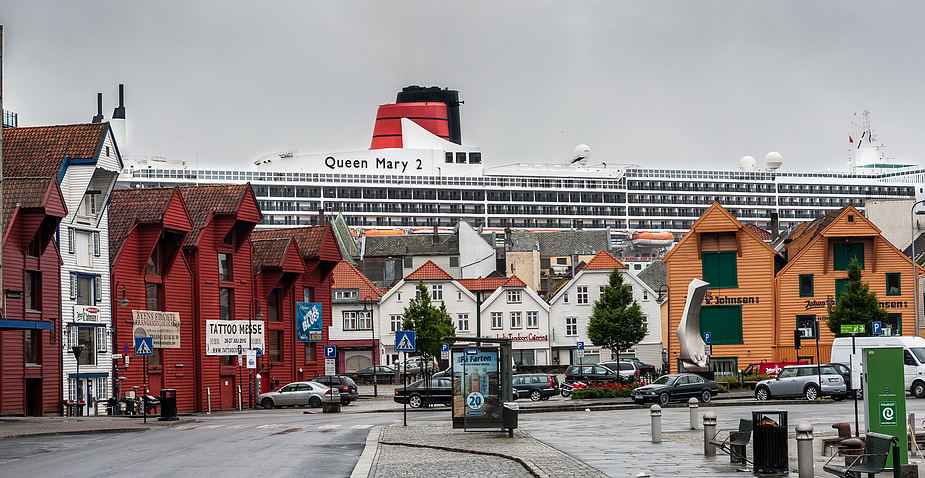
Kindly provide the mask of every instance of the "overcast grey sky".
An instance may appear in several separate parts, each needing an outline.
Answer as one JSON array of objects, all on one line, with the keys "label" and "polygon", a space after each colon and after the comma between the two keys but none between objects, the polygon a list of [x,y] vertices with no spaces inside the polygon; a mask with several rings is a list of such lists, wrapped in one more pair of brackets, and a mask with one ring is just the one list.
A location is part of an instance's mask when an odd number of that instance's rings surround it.
[{"label": "overcast grey sky", "polygon": [[291,148],[306,153],[368,149],[377,105],[394,102],[396,93],[409,84],[446,87],[460,91],[463,144],[482,147],[485,165],[566,161],[580,142],[591,146],[592,162],[631,163],[654,168],[737,169],[740,157],[751,154],[762,164],[767,151],[781,152],[784,171],[844,170],[849,154],[848,134],[866,109],[888,157],[925,164],[925,74],[925,2],[787,1],[763,2],[643,1],[251,1],[42,1],[0,0],[0,24],[4,25],[3,107],[18,113],[21,126],[88,122],[96,112],[96,92],[103,92],[106,119],[117,105],[118,83],[125,83],[129,157],[161,156],[207,167],[250,167],[258,156]]}]

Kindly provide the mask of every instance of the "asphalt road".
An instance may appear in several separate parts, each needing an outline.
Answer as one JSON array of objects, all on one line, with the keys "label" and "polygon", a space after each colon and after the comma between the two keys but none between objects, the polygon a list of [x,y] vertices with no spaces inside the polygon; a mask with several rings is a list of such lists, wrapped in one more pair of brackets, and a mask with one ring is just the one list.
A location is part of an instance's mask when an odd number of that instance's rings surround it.
[{"label": "asphalt road", "polygon": [[390,424],[401,416],[395,413],[330,414],[302,414],[300,409],[283,409],[259,413],[219,415],[197,419],[198,423],[140,433],[39,437],[8,439],[0,443],[0,476],[113,476],[174,477],[202,476],[267,477],[313,476],[340,477],[349,476],[362,452],[371,426]]}]

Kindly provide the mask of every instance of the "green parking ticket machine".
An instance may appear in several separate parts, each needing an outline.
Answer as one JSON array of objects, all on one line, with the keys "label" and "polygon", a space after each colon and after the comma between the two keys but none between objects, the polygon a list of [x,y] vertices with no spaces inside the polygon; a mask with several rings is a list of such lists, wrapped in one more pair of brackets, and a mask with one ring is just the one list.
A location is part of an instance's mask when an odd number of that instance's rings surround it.
[{"label": "green parking ticket machine", "polygon": [[[900,445],[900,464],[908,464],[906,416],[903,348],[895,347],[893,348],[868,348],[863,351],[863,370],[867,381],[865,394],[867,430],[898,437]],[[888,467],[893,465],[892,451],[886,462]]]}]

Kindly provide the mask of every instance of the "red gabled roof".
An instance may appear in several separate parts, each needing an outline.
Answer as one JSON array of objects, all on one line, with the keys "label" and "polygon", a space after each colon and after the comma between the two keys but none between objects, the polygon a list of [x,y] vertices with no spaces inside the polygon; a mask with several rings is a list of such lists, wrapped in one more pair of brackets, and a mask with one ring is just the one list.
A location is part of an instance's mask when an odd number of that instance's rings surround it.
[{"label": "red gabled roof", "polygon": [[66,158],[75,159],[93,159],[97,157],[108,128],[108,123],[82,124],[34,127],[3,128],[3,174],[5,178],[14,177],[57,177]]},{"label": "red gabled roof", "polygon": [[359,289],[359,299],[362,300],[367,296],[376,301],[380,300],[383,291],[375,285],[353,265],[346,261],[339,261],[335,267],[332,274],[332,289]]},{"label": "red gabled roof", "polygon": [[742,228],[749,230],[755,234],[758,238],[764,241],[770,241],[772,237],[771,232],[753,224],[744,224]]},{"label": "red gabled roof", "polygon": [[204,185],[180,187],[179,190],[188,210],[193,228],[183,244],[188,247],[195,246],[202,230],[214,215],[234,215],[238,220],[258,224],[262,218],[258,208],[255,215],[252,210],[257,207],[250,184],[244,184]]},{"label": "red gabled roof", "polygon": [[[340,261],[341,259],[330,224],[324,226],[287,228],[283,229],[256,229],[251,234],[252,240],[287,238],[292,238],[296,243],[304,260],[315,259]],[[328,241],[335,241],[331,246],[338,251],[335,259],[333,252],[330,247],[322,247]]]},{"label": "red gabled roof", "polygon": [[300,255],[291,238],[288,238],[252,240],[254,250],[253,261],[254,272],[257,273],[262,269],[266,269],[271,268],[280,269],[285,272],[301,273],[305,271],[305,267]]},{"label": "red gabled roof", "polygon": [[501,287],[527,287],[525,283],[515,275],[510,277],[490,277],[475,279],[457,279],[457,282],[468,290],[473,291],[494,291]]},{"label": "red gabled roof", "polygon": [[427,262],[404,278],[407,280],[414,280],[416,281],[421,279],[426,280],[454,280],[451,276],[429,259]]},{"label": "red gabled roof", "polygon": [[[117,189],[112,192],[110,201],[109,228],[110,260],[114,262],[123,244],[136,224],[164,222],[168,208],[175,207],[182,209],[182,200],[176,193],[178,188],[168,188]],[[170,224],[170,228],[182,231],[190,231],[192,227],[185,210],[173,214],[181,221]]]},{"label": "red gabled roof", "polygon": [[6,178],[3,182],[2,211],[2,234],[5,238],[16,208],[29,209],[43,209],[46,215],[63,219],[67,214],[67,210],[62,193],[55,178]]},{"label": "red gabled roof", "polygon": [[603,270],[626,269],[627,266],[604,249],[601,249],[582,269]]}]

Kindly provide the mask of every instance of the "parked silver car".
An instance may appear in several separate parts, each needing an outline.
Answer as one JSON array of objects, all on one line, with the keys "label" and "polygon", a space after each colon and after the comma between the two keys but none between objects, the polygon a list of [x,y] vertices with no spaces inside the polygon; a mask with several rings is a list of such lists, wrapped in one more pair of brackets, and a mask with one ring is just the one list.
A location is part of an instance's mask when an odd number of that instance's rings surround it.
[{"label": "parked silver car", "polygon": [[257,397],[257,403],[266,409],[277,408],[284,406],[298,406],[302,407],[307,405],[313,408],[320,407],[323,400],[331,400],[331,393],[329,387],[316,382],[295,382],[287,384],[276,391],[269,392],[261,394]]},{"label": "parked silver car", "polygon": [[[757,400],[762,401],[773,398],[804,397],[809,400],[814,400],[821,396],[830,396],[837,400],[845,399],[847,392],[847,387],[841,375],[830,365],[796,365],[784,367],[775,378],[761,381],[756,385],[755,394]],[[822,382],[820,387],[820,377]]]}]

